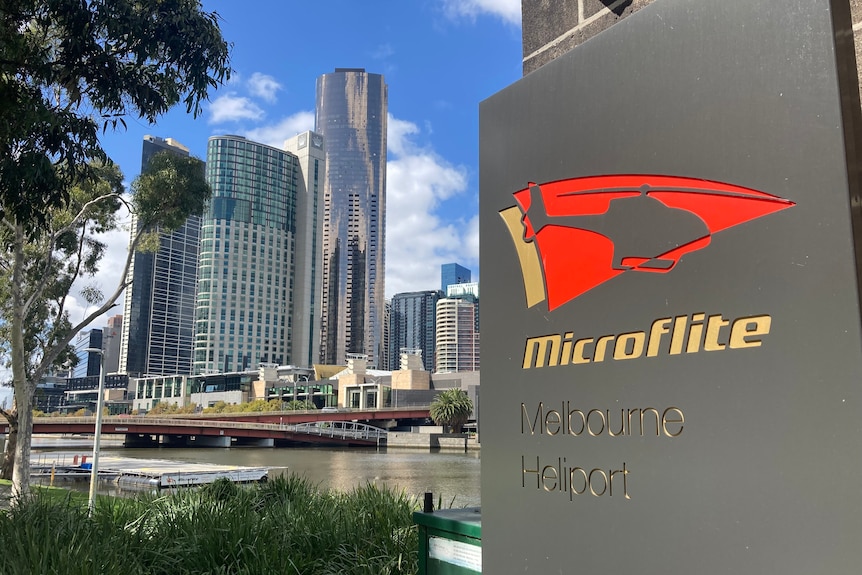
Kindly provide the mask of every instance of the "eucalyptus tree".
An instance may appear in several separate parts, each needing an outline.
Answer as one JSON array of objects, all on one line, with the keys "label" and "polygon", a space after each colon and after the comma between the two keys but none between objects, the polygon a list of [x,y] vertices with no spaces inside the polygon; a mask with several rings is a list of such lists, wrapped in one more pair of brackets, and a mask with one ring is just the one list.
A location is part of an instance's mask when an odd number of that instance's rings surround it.
[{"label": "eucalyptus tree", "polygon": [[[6,333],[3,344],[15,388],[15,408],[5,414],[16,437],[14,443],[13,494],[20,496],[29,492],[29,463],[33,397],[37,380],[49,367],[62,359],[73,336],[114,304],[124,285],[104,300],[98,290],[85,290],[85,297],[96,309],[76,325],[71,325],[66,307],[69,287],[76,277],[93,274],[105,249],[93,234],[116,226],[116,210],[124,199],[119,171],[112,165],[99,140],[99,133],[124,127],[127,116],[151,123],[180,102],[189,114],[199,115],[209,91],[230,78],[229,46],[220,34],[218,14],[204,11],[198,0],[0,0],[0,249],[0,327]],[[140,243],[147,232],[161,225],[167,228],[202,208],[208,192],[198,163],[164,159],[162,168],[137,180],[130,207],[144,224],[133,244]]]},{"label": "eucalyptus tree", "polygon": [[[29,234],[8,212],[0,221],[0,240],[5,248],[0,257],[0,316],[3,322],[0,328],[5,344],[4,352],[12,368],[15,406],[12,411],[0,410],[10,426],[3,469],[12,472],[13,487],[18,495],[29,491],[29,466],[34,400],[38,383],[51,367],[68,362],[73,356],[69,344],[74,336],[111,308],[129,283],[128,272],[135,250],[157,250],[159,232],[177,229],[191,214],[201,214],[210,195],[200,160],[162,152],[152,158],[146,171],[133,182],[131,197],[123,195],[122,174],[114,164],[91,166],[94,176],[71,188],[66,205],[48,210],[38,232]],[[97,284],[85,285],[80,293],[92,311],[75,323],[71,321],[69,309],[72,285],[95,274],[108,246],[98,236],[119,227],[118,214],[123,203],[138,221],[132,234],[120,282],[106,295]]]}]

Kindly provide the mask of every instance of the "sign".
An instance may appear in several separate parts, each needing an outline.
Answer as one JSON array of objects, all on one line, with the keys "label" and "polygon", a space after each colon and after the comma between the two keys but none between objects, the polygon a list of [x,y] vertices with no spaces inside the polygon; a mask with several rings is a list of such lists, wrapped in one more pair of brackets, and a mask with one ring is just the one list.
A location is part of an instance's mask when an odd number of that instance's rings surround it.
[{"label": "sign", "polygon": [[449,565],[452,565],[478,573],[482,573],[481,548],[475,545],[445,538],[431,536],[428,541],[429,549],[429,558],[438,560]]},{"label": "sign", "polygon": [[483,433],[482,473],[483,565],[488,573],[636,572],[641,573],[853,573],[862,562],[862,508],[858,483],[862,473],[862,338],[860,331],[859,265],[854,247],[862,222],[850,206],[859,193],[860,109],[848,5],[827,0],[787,0],[778,11],[770,3],[659,0],[483,102],[480,109],[480,198],[482,279]]}]

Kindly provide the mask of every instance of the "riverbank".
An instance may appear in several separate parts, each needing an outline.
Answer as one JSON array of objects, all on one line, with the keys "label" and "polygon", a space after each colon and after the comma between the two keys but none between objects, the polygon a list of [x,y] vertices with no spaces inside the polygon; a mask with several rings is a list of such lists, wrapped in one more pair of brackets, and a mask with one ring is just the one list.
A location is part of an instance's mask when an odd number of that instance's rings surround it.
[{"label": "riverbank", "polygon": [[[478,442],[476,433],[445,434],[438,431],[440,427],[432,427],[427,430],[418,429],[422,431],[390,431],[387,435],[387,447],[396,448],[424,449],[431,450],[480,451],[482,445]],[[57,447],[66,448],[92,449],[93,443],[92,436],[52,434],[34,436],[32,442],[33,448],[43,449]],[[106,434],[101,437],[100,445],[104,448],[115,448],[122,447],[125,437],[121,435],[110,435]],[[5,436],[0,435],[0,448],[5,443]]]},{"label": "riverbank", "polygon": [[434,450],[477,451],[481,448],[475,434],[455,434],[390,431],[387,435],[387,448],[404,448]]}]

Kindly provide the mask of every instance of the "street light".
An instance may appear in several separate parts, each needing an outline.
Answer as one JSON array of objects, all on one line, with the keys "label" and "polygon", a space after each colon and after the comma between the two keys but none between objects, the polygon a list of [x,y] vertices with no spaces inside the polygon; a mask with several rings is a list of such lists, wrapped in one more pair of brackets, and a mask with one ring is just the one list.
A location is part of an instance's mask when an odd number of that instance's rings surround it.
[{"label": "street light", "polygon": [[101,432],[104,398],[103,399],[105,384],[104,351],[102,349],[94,348],[86,348],[84,351],[91,353],[97,353],[100,358],[100,366],[95,425],[94,432],[94,443],[88,502],[88,515],[92,516],[94,509],[98,470]]}]

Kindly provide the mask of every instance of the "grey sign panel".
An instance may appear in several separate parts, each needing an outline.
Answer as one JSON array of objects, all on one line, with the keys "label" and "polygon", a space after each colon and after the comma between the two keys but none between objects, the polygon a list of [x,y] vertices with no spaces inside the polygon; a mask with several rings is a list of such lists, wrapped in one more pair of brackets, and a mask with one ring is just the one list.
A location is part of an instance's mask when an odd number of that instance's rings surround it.
[{"label": "grey sign panel", "polygon": [[483,569],[489,573],[856,573],[862,563],[862,518],[859,489],[862,468],[862,343],[851,195],[856,194],[856,150],[859,101],[843,70],[855,75],[852,51],[834,38],[852,39],[847,3],[824,0],[787,0],[780,9],[763,2],[660,0],[483,102],[480,111],[481,244],[483,293],[482,333],[483,379]]}]

